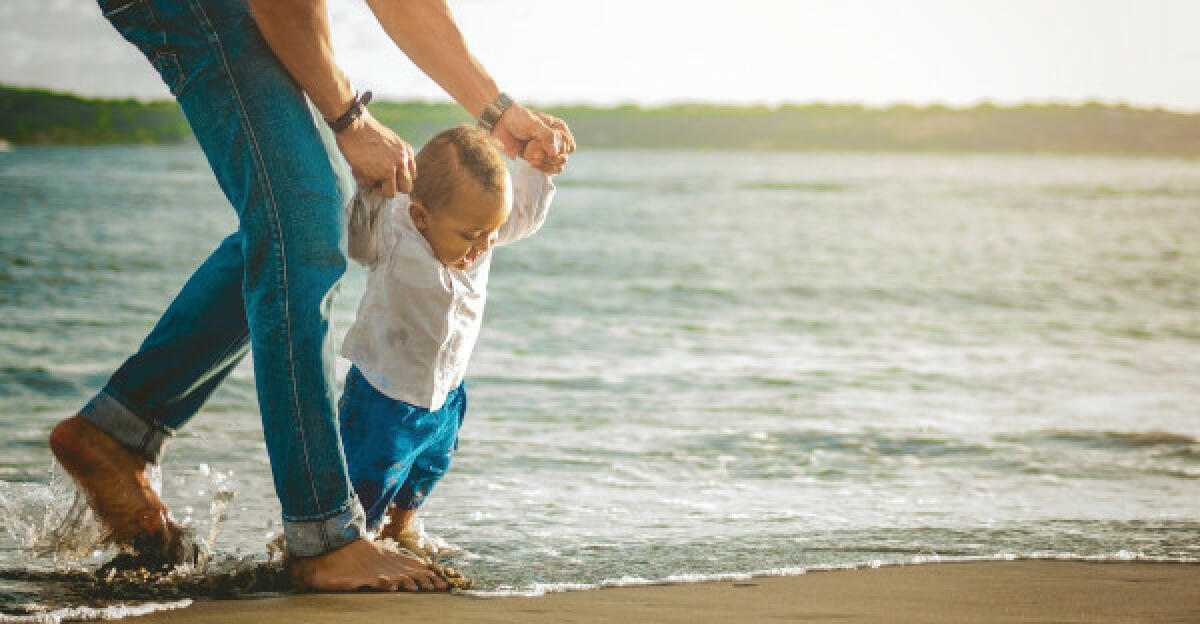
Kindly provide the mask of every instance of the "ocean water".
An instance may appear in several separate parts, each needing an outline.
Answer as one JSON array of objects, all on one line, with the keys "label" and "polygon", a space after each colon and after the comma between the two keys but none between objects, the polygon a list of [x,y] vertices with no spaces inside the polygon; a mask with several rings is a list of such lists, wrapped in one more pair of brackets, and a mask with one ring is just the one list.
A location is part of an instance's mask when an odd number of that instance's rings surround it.
[{"label": "ocean water", "polygon": [[[1200,561],[1200,161],[1028,155],[587,151],[573,157],[546,225],[536,237],[497,252],[485,325],[468,377],[471,405],[454,467],[421,512],[425,533],[485,593],[498,594],[833,567],[1018,557]],[[140,597],[88,596],[79,579],[113,553],[40,554],[55,526],[76,516],[69,481],[53,471],[45,440],[51,425],[80,407],[145,335],[189,273],[236,223],[196,146],[16,149],[0,153],[0,569],[0,618],[102,617],[157,607]],[[247,359],[170,447],[161,474],[162,492],[178,519],[210,538],[214,556],[261,562],[280,526]],[[335,312],[338,340],[351,323],[365,274],[354,266],[344,281]],[[185,596],[159,606],[186,606]]]}]

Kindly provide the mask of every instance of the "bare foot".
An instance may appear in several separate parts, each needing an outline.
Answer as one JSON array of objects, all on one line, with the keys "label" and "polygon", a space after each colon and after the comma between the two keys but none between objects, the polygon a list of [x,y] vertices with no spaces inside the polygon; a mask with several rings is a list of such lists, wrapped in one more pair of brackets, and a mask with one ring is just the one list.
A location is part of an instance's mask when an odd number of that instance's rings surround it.
[{"label": "bare foot", "polygon": [[292,564],[291,573],[293,588],[300,590],[333,591],[353,591],[361,589],[373,589],[385,591],[444,591],[449,586],[424,562],[409,554],[390,549],[366,539],[359,539],[341,548],[317,557],[296,560]]},{"label": "bare foot", "polygon": [[108,435],[77,415],[58,423],[49,437],[50,447],[55,456],[84,492],[95,515],[112,531],[114,540],[123,544],[130,544],[143,551],[158,551],[168,556],[173,547],[179,545],[182,530],[170,521],[168,509],[152,488],[146,476],[146,461],[128,450]]},{"label": "bare foot", "polygon": [[419,541],[419,534],[412,526],[412,521],[416,514],[416,510],[408,509],[403,509],[393,506],[387,510],[387,518],[379,533],[379,538],[388,538],[400,543],[407,541],[412,541],[414,537]]},{"label": "bare foot", "polygon": [[437,553],[437,549],[428,543],[423,543],[421,532],[417,523],[413,522],[416,515],[416,510],[399,508],[394,506],[388,510],[386,519],[377,536],[381,539],[390,539],[398,546],[426,560],[433,561]]}]

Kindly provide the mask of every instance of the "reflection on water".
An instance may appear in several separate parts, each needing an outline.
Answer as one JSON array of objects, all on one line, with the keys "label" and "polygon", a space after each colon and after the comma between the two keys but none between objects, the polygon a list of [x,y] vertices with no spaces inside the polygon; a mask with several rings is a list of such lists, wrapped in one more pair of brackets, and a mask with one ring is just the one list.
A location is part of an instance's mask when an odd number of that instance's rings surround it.
[{"label": "reflection on water", "polygon": [[[1040,556],[1198,561],[1200,555],[1200,424],[1193,409],[1200,390],[1200,164],[1191,161],[1049,156],[607,151],[575,155],[548,223],[536,237],[498,252],[486,324],[468,376],[472,404],[453,469],[421,513],[428,535],[484,591],[521,591],[640,579],[960,558]],[[102,535],[49,473],[45,436],[54,422],[82,405],[146,333],[190,271],[236,224],[195,146],[19,149],[0,154],[0,411],[0,506],[7,530],[0,535],[0,611],[173,601],[174,595],[98,597],[96,582],[60,568],[94,570],[115,553],[97,546]],[[171,581],[187,597],[222,595],[214,578],[239,591],[264,586],[242,574],[269,566],[266,546],[281,530],[257,414],[252,369],[246,360],[168,449],[161,490],[177,518],[206,543],[212,561],[190,581]],[[351,321],[365,275],[353,266],[333,310],[338,340]]]}]

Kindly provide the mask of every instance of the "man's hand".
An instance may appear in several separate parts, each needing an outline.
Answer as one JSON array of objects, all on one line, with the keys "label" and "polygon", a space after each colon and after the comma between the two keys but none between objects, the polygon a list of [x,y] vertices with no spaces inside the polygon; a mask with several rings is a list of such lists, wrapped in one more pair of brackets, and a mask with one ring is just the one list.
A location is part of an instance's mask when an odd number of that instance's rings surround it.
[{"label": "man's hand", "polygon": [[392,131],[366,113],[350,127],[336,135],[337,145],[349,164],[356,180],[363,188],[378,189],[385,198],[393,198],[397,192],[411,193],[413,181],[417,174],[415,160],[411,146]]},{"label": "man's hand", "polygon": [[525,145],[520,157],[527,161],[532,166],[542,172],[550,175],[561,173],[564,169],[565,162],[566,158],[565,154],[557,159],[548,155],[538,141],[528,141]]},{"label": "man's hand", "polygon": [[514,104],[503,114],[493,130],[493,136],[500,141],[506,153],[511,157],[523,157],[534,167],[548,174],[560,173],[567,162],[567,155],[574,152],[576,147],[574,138],[565,122],[555,117]]}]

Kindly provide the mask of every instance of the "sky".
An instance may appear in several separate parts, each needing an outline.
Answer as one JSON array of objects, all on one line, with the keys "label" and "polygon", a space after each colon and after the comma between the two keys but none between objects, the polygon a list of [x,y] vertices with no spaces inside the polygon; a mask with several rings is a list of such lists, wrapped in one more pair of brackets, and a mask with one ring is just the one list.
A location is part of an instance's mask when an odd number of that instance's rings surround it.
[{"label": "sky", "polygon": [[[857,102],[877,107],[897,103],[967,106],[986,100],[996,103],[1101,101],[1200,113],[1200,0],[449,0],[472,50],[504,90],[520,101],[538,104],[658,104],[683,101],[710,101],[726,103]],[[170,97],[168,92],[141,56],[112,30],[91,0],[0,0],[0,83],[38,86],[93,96]],[[394,99],[445,100],[446,96],[393,46],[362,0],[329,0],[337,60],[357,86]]]}]

